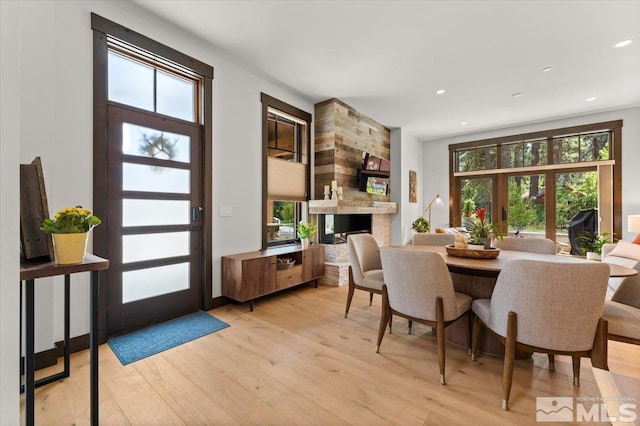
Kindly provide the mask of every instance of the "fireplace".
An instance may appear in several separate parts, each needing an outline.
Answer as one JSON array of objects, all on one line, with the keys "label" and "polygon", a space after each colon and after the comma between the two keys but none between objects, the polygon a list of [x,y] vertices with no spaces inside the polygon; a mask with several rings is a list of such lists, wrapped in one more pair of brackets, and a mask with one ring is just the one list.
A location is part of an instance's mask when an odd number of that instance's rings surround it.
[{"label": "fireplace", "polygon": [[318,242],[325,244],[341,244],[346,243],[348,235],[362,233],[372,233],[372,214],[320,214],[318,217]]}]

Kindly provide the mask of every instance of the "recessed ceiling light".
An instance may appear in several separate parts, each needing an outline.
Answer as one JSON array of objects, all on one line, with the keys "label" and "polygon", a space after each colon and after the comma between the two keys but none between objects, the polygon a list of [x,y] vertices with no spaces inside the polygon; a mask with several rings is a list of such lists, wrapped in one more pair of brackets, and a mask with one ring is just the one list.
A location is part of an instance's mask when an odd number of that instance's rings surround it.
[{"label": "recessed ceiling light", "polygon": [[597,99],[597,97],[590,97],[585,100],[587,102],[591,102]]},{"label": "recessed ceiling light", "polygon": [[435,92],[435,93],[439,95],[440,95],[445,93],[445,89],[440,89]]},{"label": "recessed ceiling light", "polygon": [[523,96],[523,93],[517,92],[518,93],[513,93],[512,96],[514,98],[518,98]]},{"label": "recessed ceiling light", "polygon": [[615,48],[618,48],[627,46],[632,43],[632,41],[631,39],[627,39],[619,42],[614,45]]},{"label": "recessed ceiling light", "polygon": [[467,125],[469,123],[466,121],[464,121],[459,124],[463,125]]},{"label": "recessed ceiling light", "polygon": [[542,69],[542,72],[548,72],[552,70],[552,67],[546,67]]}]

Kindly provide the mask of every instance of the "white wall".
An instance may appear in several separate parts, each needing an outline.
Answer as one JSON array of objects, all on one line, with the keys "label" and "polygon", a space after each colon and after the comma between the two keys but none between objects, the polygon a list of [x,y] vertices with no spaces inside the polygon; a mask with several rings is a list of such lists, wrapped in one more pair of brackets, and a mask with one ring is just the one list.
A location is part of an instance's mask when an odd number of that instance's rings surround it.
[{"label": "white wall", "polygon": [[[412,135],[400,128],[391,129],[391,201],[398,203],[398,214],[391,215],[391,245],[405,245],[412,237],[413,232],[411,228],[412,222],[422,214],[427,202],[425,196],[430,196],[425,191],[424,177],[422,160],[423,144]],[[417,203],[409,203],[409,170],[415,171],[417,175]]]},{"label": "white wall", "polygon": [[[90,25],[91,11],[215,67],[213,89],[213,210],[213,297],[221,296],[220,259],[221,255],[259,249],[261,244],[262,175],[261,168],[261,112],[260,93],[265,92],[312,114],[313,103],[223,60],[210,46],[127,2],[93,1],[2,2],[2,135],[1,180],[1,280],[0,328],[2,341],[0,355],[1,389],[0,424],[15,424],[19,410],[17,391],[18,375],[17,321],[18,279],[18,164],[29,162],[37,155],[42,156],[50,213],[70,205],[92,206],[92,130],[93,126],[92,31]],[[52,285],[41,285],[37,295],[36,337],[38,350],[52,348],[54,342],[63,339],[62,308],[62,279],[51,280]],[[88,299],[88,273],[72,277],[71,337],[89,333]],[[233,207],[233,217],[219,217],[217,213],[221,205]]]},{"label": "white wall", "polygon": [[0,51],[2,55],[0,62],[0,189],[0,265],[0,425],[19,425],[19,353],[18,340],[19,260],[19,233],[17,225],[19,221],[19,189],[17,183],[19,179],[19,143],[21,134],[20,117],[20,69],[19,65],[21,40],[20,36],[19,3],[0,1]]},{"label": "white wall", "polygon": [[[622,137],[622,193],[623,239],[628,240],[633,239],[636,235],[627,232],[627,216],[631,214],[640,214],[640,169],[637,165],[637,161],[640,157],[640,108],[631,108],[562,119],[502,129],[486,132],[465,135],[433,141],[425,142],[423,155],[427,194],[439,192],[445,200],[449,198],[448,181],[449,165],[448,160],[448,146],[452,144],[544,130],[617,120],[623,120]],[[432,213],[433,223],[448,223],[449,209],[434,209]]]}]

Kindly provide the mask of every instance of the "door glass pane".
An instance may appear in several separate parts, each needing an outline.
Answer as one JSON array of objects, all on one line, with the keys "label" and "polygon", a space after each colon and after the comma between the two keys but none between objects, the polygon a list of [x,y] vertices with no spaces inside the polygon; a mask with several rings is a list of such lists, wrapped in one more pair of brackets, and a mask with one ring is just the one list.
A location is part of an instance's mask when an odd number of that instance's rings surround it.
[{"label": "door glass pane", "polygon": [[194,121],[194,103],[195,83],[178,77],[159,70],[157,72],[157,112],[163,114],[190,121]]},{"label": "door glass pane", "polygon": [[133,199],[123,199],[123,226],[145,226],[185,224],[190,224],[190,201],[184,200],[155,200]]},{"label": "door glass pane", "polygon": [[579,212],[598,208],[598,175],[597,171],[587,171],[589,172],[561,173],[556,175],[556,210],[557,242],[567,246],[570,244],[568,236],[571,219],[580,217]]},{"label": "door glass pane", "polygon": [[160,192],[177,193],[190,193],[190,170],[128,163],[123,163],[123,190],[130,191]]},{"label": "door glass pane", "polygon": [[151,111],[154,109],[154,72],[152,68],[148,66],[121,56],[112,52],[108,52],[108,96],[109,100]]},{"label": "door glass pane", "polygon": [[190,284],[189,269],[189,263],[177,264],[124,272],[122,275],[122,303],[127,303],[174,292],[188,289]]},{"label": "door glass pane", "polygon": [[160,131],[137,125],[128,123],[123,123],[123,140],[122,149],[124,154],[170,160],[187,163],[190,163],[190,140],[189,136]]},{"label": "door glass pane", "polygon": [[508,231],[511,236],[517,232],[519,236],[545,238],[546,234],[545,207],[545,175],[526,175],[524,176],[510,176],[508,179],[508,209],[507,213]]},{"label": "door glass pane", "polygon": [[139,235],[124,235],[123,239],[122,256],[124,263],[179,256],[189,255],[190,251],[190,232],[173,232],[171,233],[141,234]]},{"label": "door glass pane", "polygon": [[[475,218],[475,210],[479,208],[487,208],[486,216],[488,219],[492,217],[492,178],[470,178],[468,179],[461,179],[461,196],[460,205],[462,206],[466,205],[471,206],[471,216]],[[462,226],[469,227],[470,222],[467,216],[463,212],[462,222]]]}]

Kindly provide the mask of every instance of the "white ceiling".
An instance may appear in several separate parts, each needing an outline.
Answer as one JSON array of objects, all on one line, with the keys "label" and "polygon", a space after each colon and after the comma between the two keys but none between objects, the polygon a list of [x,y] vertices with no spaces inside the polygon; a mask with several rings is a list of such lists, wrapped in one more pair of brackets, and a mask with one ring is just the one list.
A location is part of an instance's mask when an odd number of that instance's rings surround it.
[{"label": "white ceiling", "polygon": [[[546,120],[640,105],[640,1],[253,1],[209,1],[131,0],[140,6],[208,42],[227,59],[284,86],[314,102],[336,97],[388,127],[403,127],[422,141]],[[632,45],[614,49],[614,43],[633,38]],[[442,96],[434,93],[441,87],[447,90]],[[594,96],[598,98],[590,103],[584,100]],[[550,66],[553,70],[543,73],[542,69]]]}]

